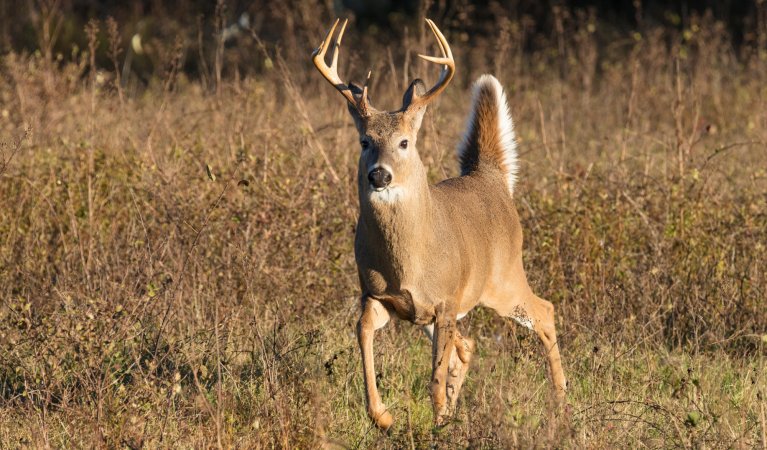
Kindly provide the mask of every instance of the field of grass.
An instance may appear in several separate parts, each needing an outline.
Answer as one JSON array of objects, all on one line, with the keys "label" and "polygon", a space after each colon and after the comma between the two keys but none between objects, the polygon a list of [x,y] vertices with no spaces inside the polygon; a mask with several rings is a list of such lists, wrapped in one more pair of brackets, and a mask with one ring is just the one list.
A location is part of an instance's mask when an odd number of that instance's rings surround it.
[{"label": "field of grass", "polygon": [[[167,51],[165,75],[132,92],[116,92],[113,73],[93,71],[87,50],[64,62],[39,53],[3,55],[0,106],[0,448],[210,448],[507,448],[520,447],[609,448],[622,447],[767,448],[767,24],[753,43],[734,48],[721,23],[699,16],[683,31],[652,27],[616,36],[590,15],[572,13],[552,41],[524,51],[522,24],[502,19],[492,35],[468,35],[444,26],[457,59],[458,76],[425,119],[418,148],[434,182],[458,173],[454,152],[468,110],[470,82],[483,72],[496,73],[508,91],[523,162],[515,197],[525,232],[525,263],[534,291],[555,304],[564,368],[570,383],[567,408],[554,409],[536,337],[480,308],[459,323],[460,332],[476,339],[478,348],[454,419],[445,428],[433,429],[429,397],[430,345],[420,330],[407,323],[392,323],[376,334],[375,349],[379,388],[396,421],[388,435],[374,428],[365,413],[361,365],[354,333],[359,295],[352,246],[356,214],[356,134],[341,97],[310,67],[309,54],[331,19],[301,22],[295,44],[281,48],[249,42],[264,68],[256,75],[224,77],[220,84],[202,83],[180,71],[180,52]],[[397,109],[407,79],[417,75],[433,81],[436,69],[413,61],[415,52],[431,51],[429,36],[418,35],[389,51],[351,27],[346,36],[341,72],[361,78],[367,67],[373,67],[372,95],[378,108]]]}]

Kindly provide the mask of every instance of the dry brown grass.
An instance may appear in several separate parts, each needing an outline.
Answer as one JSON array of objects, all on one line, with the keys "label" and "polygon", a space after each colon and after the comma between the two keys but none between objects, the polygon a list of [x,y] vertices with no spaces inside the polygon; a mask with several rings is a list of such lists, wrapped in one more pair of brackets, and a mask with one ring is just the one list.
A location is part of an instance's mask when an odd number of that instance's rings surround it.
[{"label": "dry brown grass", "polygon": [[[433,430],[427,391],[429,363],[427,340],[410,324],[397,323],[378,333],[375,346],[382,394],[395,413],[395,429],[386,436],[366,419],[359,357],[353,333],[358,290],[351,244],[356,211],[356,137],[340,97],[308,68],[308,48],[319,40],[325,22],[302,23],[294,48],[253,47],[274,66],[256,77],[227,78],[211,90],[179,73],[180,55],[169,46],[165,78],[120,101],[122,93],[90,71],[87,53],[66,64],[46,60],[45,55],[8,55],[3,59],[0,176],[0,447],[418,447],[660,447],[751,448],[765,446],[767,241],[767,51],[747,44],[735,52],[721,24],[702,16],[684,34],[654,27],[598,46],[602,26],[591,15],[562,11],[560,34],[540,51],[521,52],[524,24],[505,19],[495,37],[451,35],[460,75],[424,121],[420,151],[434,181],[458,173],[453,151],[468,109],[468,84],[480,73],[494,70],[508,89],[523,156],[517,203],[526,232],[526,264],[534,289],[556,304],[565,369],[571,385],[566,413],[552,413],[542,360],[534,337],[480,309],[461,322],[462,332],[476,338],[479,346],[454,423]],[[391,57],[350,28],[344,72],[360,75],[371,60],[375,75],[372,91],[379,105],[394,106],[409,75],[434,76],[394,46]],[[419,40],[411,37],[406,51],[422,50]]]}]

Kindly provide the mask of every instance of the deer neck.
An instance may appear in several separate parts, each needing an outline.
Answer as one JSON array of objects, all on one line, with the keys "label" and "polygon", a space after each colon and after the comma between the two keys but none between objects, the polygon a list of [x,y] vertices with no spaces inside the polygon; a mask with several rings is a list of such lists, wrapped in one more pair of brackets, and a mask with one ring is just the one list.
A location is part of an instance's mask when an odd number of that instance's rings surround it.
[{"label": "deer neck", "polygon": [[358,230],[360,243],[368,255],[370,265],[384,274],[396,284],[401,284],[406,273],[419,273],[421,262],[419,255],[428,250],[434,240],[434,213],[432,199],[425,168],[421,163],[408,183],[391,189],[389,193],[383,192],[370,194],[366,191],[365,180],[360,180],[360,221]]}]

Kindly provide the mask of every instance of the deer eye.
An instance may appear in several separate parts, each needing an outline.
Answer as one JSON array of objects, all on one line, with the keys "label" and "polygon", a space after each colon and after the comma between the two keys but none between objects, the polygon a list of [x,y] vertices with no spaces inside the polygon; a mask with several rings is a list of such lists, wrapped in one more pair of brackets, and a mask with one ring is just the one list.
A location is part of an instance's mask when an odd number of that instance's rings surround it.
[{"label": "deer eye", "polygon": [[408,140],[406,139],[402,139],[404,140],[400,141],[399,146],[400,149],[407,149],[408,147]]}]

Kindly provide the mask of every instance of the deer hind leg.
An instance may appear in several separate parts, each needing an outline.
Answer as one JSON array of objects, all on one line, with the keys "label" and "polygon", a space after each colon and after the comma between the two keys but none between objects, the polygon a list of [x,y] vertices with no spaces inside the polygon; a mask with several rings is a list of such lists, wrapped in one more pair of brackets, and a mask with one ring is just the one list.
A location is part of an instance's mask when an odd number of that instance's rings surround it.
[{"label": "deer hind leg", "polygon": [[382,328],[389,320],[390,316],[388,311],[379,301],[369,298],[362,298],[362,313],[357,326],[358,341],[361,352],[368,414],[378,427],[386,430],[393,424],[393,417],[382,402],[377,389],[374,362],[373,343],[375,330]]},{"label": "deer hind leg", "polygon": [[448,405],[451,413],[455,411],[460,392],[470,365],[471,360],[475,350],[475,344],[473,339],[461,335],[460,332],[456,331],[455,346],[455,351],[451,357],[448,369],[448,374],[446,386],[446,390]]},{"label": "deer hind leg", "polygon": [[549,371],[553,384],[554,392],[558,401],[564,401],[566,390],[566,381],[561,361],[555,326],[554,307],[549,301],[540,298],[529,292],[524,301],[515,301],[499,304],[487,304],[502,316],[514,319],[519,324],[535,332],[542,344],[544,353],[547,359]]},{"label": "deer hind leg", "polygon": [[565,375],[562,367],[560,354],[555,325],[554,307],[552,303],[533,295],[531,300],[528,304],[527,312],[532,320],[533,328],[543,345],[545,355],[547,359],[557,401],[564,402],[567,387]]},{"label": "deer hind leg", "polygon": [[[448,413],[452,414],[455,410],[461,389],[468,371],[470,362],[473,356],[475,349],[475,343],[473,339],[462,336],[458,330],[456,330],[454,339],[455,351],[451,356],[448,368],[446,386],[446,394],[448,409]],[[424,331],[428,338],[433,341],[434,325],[431,324],[424,327]]]},{"label": "deer hind leg", "polygon": [[455,350],[455,341],[457,333],[456,324],[456,318],[455,314],[445,312],[443,308],[439,308],[433,330],[432,349],[432,378],[430,386],[435,424],[439,426],[444,424],[445,420],[448,415],[447,398],[447,384],[449,363]]}]

